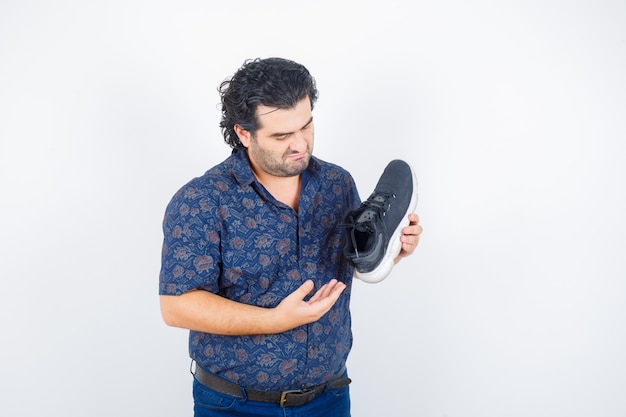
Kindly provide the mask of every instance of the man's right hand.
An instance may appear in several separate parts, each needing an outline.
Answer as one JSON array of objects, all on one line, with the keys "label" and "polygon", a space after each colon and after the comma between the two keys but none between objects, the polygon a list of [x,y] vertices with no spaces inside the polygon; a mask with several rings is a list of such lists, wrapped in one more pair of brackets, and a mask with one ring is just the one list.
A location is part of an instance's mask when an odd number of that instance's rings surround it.
[{"label": "man's right hand", "polygon": [[309,299],[305,302],[305,298],[310,294],[313,289],[314,285],[311,280],[307,280],[296,290],[280,302],[278,306],[274,309],[275,322],[284,325],[284,331],[306,324],[314,322],[318,320],[330,310],[346,287],[346,285],[333,278],[331,281],[324,285]]},{"label": "man's right hand", "polygon": [[304,300],[311,292],[314,286],[313,282],[309,280],[305,282],[296,290],[285,298],[274,308],[263,308],[236,302],[206,291],[198,290],[190,291],[178,296],[160,296],[161,310],[164,321],[171,326],[194,330],[209,333],[227,335],[244,335],[280,333],[308,323],[316,321],[329,311],[345,288],[347,286],[334,279],[324,285],[308,300]]}]

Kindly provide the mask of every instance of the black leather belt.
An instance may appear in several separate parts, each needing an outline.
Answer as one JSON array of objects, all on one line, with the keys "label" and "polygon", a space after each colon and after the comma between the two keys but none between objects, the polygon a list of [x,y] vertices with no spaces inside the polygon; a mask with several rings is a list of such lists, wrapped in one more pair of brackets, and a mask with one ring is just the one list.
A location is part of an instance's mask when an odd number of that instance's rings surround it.
[{"label": "black leather belt", "polygon": [[[238,398],[244,398],[244,392],[247,399],[253,401],[276,403],[283,407],[287,407],[303,405],[311,401],[319,395],[328,390],[338,389],[349,385],[351,382],[350,378],[342,376],[336,377],[325,383],[310,388],[304,389],[289,390],[280,392],[276,391],[264,391],[245,388],[233,382],[227,380],[205,370],[196,364],[195,369],[192,373],[198,382],[210,389],[220,393]],[[344,375],[345,369],[340,374]]]}]

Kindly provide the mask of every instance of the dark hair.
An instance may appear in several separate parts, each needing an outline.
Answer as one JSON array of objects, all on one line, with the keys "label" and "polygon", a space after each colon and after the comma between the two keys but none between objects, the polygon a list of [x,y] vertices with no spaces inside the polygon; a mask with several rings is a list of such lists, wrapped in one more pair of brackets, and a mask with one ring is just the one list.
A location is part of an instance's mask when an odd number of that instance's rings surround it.
[{"label": "dark hair", "polygon": [[231,79],[221,83],[218,90],[221,96],[222,114],[220,125],[225,142],[234,149],[243,147],[233,127],[237,124],[254,135],[259,126],[255,111],[259,105],[287,109],[295,107],[298,102],[308,96],[310,100],[312,109],[318,97],[315,81],[307,69],[302,65],[292,61],[280,58],[272,58],[262,59],[258,58],[253,60],[247,60]]}]

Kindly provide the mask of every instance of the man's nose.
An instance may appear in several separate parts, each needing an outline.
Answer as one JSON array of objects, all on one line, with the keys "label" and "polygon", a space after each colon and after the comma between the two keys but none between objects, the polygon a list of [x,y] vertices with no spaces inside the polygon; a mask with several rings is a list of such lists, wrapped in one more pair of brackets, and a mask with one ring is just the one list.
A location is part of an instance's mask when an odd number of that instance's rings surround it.
[{"label": "man's nose", "polygon": [[294,150],[301,151],[305,150],[307,146],[307,141],[304,132],[300,131],[299,131],[292,133],[291,138],[290,147]]}]

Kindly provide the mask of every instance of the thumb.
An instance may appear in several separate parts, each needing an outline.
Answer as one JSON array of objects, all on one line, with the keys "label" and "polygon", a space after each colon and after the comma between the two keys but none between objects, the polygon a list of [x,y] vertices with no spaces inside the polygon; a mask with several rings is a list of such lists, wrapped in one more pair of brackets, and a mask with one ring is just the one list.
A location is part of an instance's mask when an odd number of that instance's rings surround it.
[{"label": "thumb", "polygon": [[296,292],[297,292],[300,299],[303,299],[313,290],[314,284],[312,280],[307,280],[300,286]]}]

